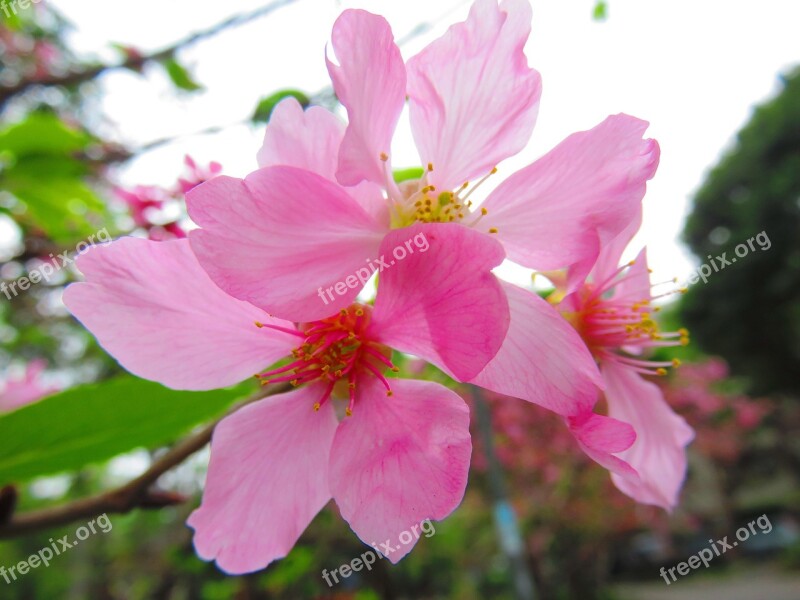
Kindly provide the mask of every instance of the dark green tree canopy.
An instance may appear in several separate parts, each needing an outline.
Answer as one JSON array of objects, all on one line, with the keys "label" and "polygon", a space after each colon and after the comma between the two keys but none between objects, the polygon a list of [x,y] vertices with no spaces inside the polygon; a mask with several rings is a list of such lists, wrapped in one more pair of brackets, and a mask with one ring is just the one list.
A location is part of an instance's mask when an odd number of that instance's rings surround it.
[{"label": "dark green tree canopy", "polygon": [[[735,373],[747,377],[753,392],[800,394],[800,68],[783,79],[783,87],[776,97],[755,110],[752,119],[739,133],[734,147],[711,172],[696,196],[694,209],[686,224],[684,238],[701,263],[712,263],[709,259],[727,252],[727,260],[736,257],[736,262],[692,286],[683,301],[684,320],[692,330],[693,338],[705,351],[721,355],[729,361]],[[763,231],[770,242],[738,258],[734,248]]]}]

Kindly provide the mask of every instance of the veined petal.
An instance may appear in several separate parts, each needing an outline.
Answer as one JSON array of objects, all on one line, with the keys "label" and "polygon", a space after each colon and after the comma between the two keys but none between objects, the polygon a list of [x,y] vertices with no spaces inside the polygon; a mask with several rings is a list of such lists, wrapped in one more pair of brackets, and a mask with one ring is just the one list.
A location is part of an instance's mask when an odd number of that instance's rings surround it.
[{"label": "veined petal", "polygon": [[573,280],[582,280],[592,268],[602,247],[640,217],[642,200],[647,182],[655,172],[659,155],[658,144],[652,139],[641,139],[648,123],[623,114],[610,117],[591,130],[573,134],[538,161],[512,175],[493,191],[482,206],[489,212],[480,222],[480,230],[497,229],[497,236],[503,243],[509,258],[525,266],[539,270],[554,270],[580,265],[580,273],[570,273]]},{"label": "veined petal", "polygon": [[350,304],[364,285],[357,280],[352,288],[344,281],[375,256],[386,231],[340,186],[313,173],[292,167],[279,166],[257,170],[244,180],[220,176],[192,190],[187,198],[190,217],[203,228],[189,233],[191,245],[201,264],[218,286],[232,295],[262,308],[271,314],[296,322],[311,321],[327,317]]},{"label": "veined petal", "polygon": [[[386,554],[394,564],[411,550],[420,535],[420,523],[427,519],[443,519],[453,511],[462,500],[467,480],[471,451],[469,428],[469,411],[463,399],[454,392],[437,383],[412,380],[392,379],[393,396],[387,397],[384,389],[376,380],[369,378],[360,389],[354,413],[340,424],[333,443],[330,467],[331,491],[342,515],[361,539]],[[393,550],[383,551],[386,542]]]},{"label": "veined petal", "polygon": [[338,154],[345,130],[345,124],[335,115],[326,109],[318,106],[312,106],[305,111],[295,98],[290,97],[281,101],[274,109],[266,129],[263,144],[257,155],[259,168],[278,165],[292,166],[310,171],[335,182],[335,174],[338,162]]},{"label": "veined petal", "polygon": [[[490,270],[503,260],[502,246],[490,237],[455,223],[431,224],[418,224],[391,232],[381,245],[381,255],[390,266],[380,274],[380,285],[370,326],[376,337],[390,347],[422,357],[447,371],[460,380],[467,380],[478,374],[497,352],[505,337],[509,321],[508,304],[499,282]],[[398,260],[397,248],[409,255]]]},{"label": "veined petal", "polygon": [[541,79],[539,73],[528,67],[523,48],[530,33],[531,9],[527,0],[505,0],[498,8],[497,0],[479,0],[474,3],[466,21],[455,25],[408,62],[408,90],[412,131],[424,164],[433,163],[434,169],[427,180],[442,190],[454,189],[475,176],[486,174],[502,160],[519,152],[528,142],[536,120],[541,92]]},{"label": "veined petal", "polygon": [[216,561],[219,567],[231,575],[261,570],[275,560],[287,555],[309,523],[330,498],[328,458],[338,424],[331,403],[326,403],[316,412],[313,407],[324,387],[318,384],[267,398],[244,407],[222,421],[215,429],[211,445],[211,457],[201,506],[190,515],[188,523],[195,531],[194,545],[201,558]]},{"label": "veined petal", "polygon": [[565,419],[566,423],[582,450],[591,458],[621,480],[632,482],[634,485],[639,484],[639,476],[634,468],[615,454],[622,452],[630,447],[636,439],[636,433],[630,425],[609,417],[587,411],[587,412]]},{"label": "veined petal", "polygon": [[511,321],[504,341],[497,354],[471,382],[492,391],[530,401],[562,415],[575,415],[591,410],[597,399],[603,382],[595,362],[586,346],[572,326],[550,305],[534,293],[503,281],[502,285],[508,300]]},{"label": "veined petal", "polygon": [[87,281],[68,286],[63,295],[64,303],[73,315],[96,337],[103,348],[118,360],[123,367],[136,375],[177,389],[198,390],[214,389],[238,383],[290,353],[298,338],[292,335],[256,327],[255,321],[293,328],[291,323],[272,318],[256,307],[227,295],[212,282],[198,263],[186,239],[157,242],[134,238],[122,238],[107,245],[94,246],[76,260]]},{"label": "veined petal", "polygon": [[657,505],[670,510],[677,504],[679,493],[685,477],[687,465],[686,447],[694,437],[694,431],[680,415],[675,414],[666,402],[658,386],[647,380],[630,368],[608,361],[602,365],[602,372],[606,382],[606,394],[610,416],[631,424],[638,436],[631,448],[620,453],[620,457],[637,470],[641,481],[633,481],[612,475],[615,485],[623,492],[639,502]]},{"label": "veined petal", "polygon": [[332,46],[339,64],[327,61],[329,73],[337,96],[347,110],[349,121],[339,155],[338,181],[344,185],[356,185],[365,179],[380,184],[386,183],[382,155],[390,156],[391,140],[405,101],[406,85],[406,72],[399,49],[395,44],[391,28],[384,18],[362,10],[349,9],[343,12],[334,25],[332,36]]}]

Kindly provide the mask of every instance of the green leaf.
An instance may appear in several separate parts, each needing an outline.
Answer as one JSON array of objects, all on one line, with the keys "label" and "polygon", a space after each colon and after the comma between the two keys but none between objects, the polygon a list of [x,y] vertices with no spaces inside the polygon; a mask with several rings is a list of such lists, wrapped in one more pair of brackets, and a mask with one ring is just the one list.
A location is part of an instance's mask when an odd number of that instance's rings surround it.
[{"label": "green leaf", "polygon": [[18,160],[23,157],[35,155],[65,155],[84,150],[93,139],[86,133],[68,126],[55,115],[47,112],[33,112],[25,120],[7,127],[0,132],[0,153],[6,152],[11,154]]},{"label": "green leaf", "polygon": [[179,63],[173,57],[165,60],[161,63],[170,79],[177,88],[188,91],[195,91],[203,88],[193,79],[188,70]]},{"label": "green leaf", "polygon": [[400,183],[404,181],[416,179],[420,179],[424,174],[424,169],[421,167],[412,167],[408,168],[393,171],[393,177],[396,183]]},{"label": "green leaf", "polygon": [[294,97],[305,109],[310,103],[310,98],[304,93],[298,90],[290,89],[282,90],[260,100],[251,119],[254,122],[268,122],[275,107],[281,100],[290,97]]},{"label": "green leaf", "polygon": [[13,194],[25,209],[21,220],[39,228],[60,245],[83,239],[95,232],[106,219],[106,209],[104,203],[80,177],[85,169],[81,163],[65,157],[51,156],[29,156],[3,171],[0,177],[0,186]]},{"label": "green leaf", "polygon": [[608,6],[606,0],[601,0],[596,3],[593,12],[593,19],[598,21],[602,21],[607,19],[608,15]]},{"label": "green leaf", "polygon": [[78,469],[137,448],[153,448],[170,442],[196,425],[210,420],[224,412],[234,401],[247,395],[253,388],[249,381],[234,388],[204,392],[175,391],[145,380],[126,376],[104,382],[76,387],[0,417],[0,484],[28,480],[34,477]]}]

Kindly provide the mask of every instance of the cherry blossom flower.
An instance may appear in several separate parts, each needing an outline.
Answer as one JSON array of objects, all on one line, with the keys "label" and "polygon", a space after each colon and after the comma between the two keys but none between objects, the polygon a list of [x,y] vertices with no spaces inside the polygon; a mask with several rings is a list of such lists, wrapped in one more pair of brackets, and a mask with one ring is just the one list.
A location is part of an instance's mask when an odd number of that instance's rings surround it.
[{"label": "cherry blossom flower", "polygon": [[[529,268],[547,270],[571,267],[575,279],[589,272],[601,246],[611,240],[639,213],[646,182],[654,174],[659,154],[656,142],[642,137],[648,123],[626,115],[611,116],[591,130],[573,134],[545,156],[506,179],[479,206],[473,192],[501,161],[519,152],[529,140],[536,118],[541,90],[540,75],[528,65],[523,49],[530,31],[531,9],[526,0],[477,0],[465,22],[457,24],[405,64],[386,20],[362,10],[345,10],[333,27],[332,46],[339,64],[327,61],[334,88],[349,117],[347,125],[323,108],[313,107],[304,113],[295,99],[286,99],[274,110],[258,160],[262,168],[243,179],[220,176],[188,193],[189,214],[200,227],[189,239],[201,264],[220,288],[279,317],[297,321],[323,317],[329,309],[348,306],[360,291],[355,287],[326,306],[318,297],[374,256],[388,232],[422,222],[436,225],[454,222],[501,241],[509,258]],[[425,169],[419,179],[396,184],[392,176],[391,141],[407,97],[412,131]],[[477,176],[477,185],[466,183]]]},{"label": "cherry blossom flower", "polygon": [[[510,322],[505,292],[490,270],[504,258],[497,241],[455,224],[435,228],[418,223],[407,231],[425,233],[430,245],[427,253],[411,255],[383,274],[374,307],[357,303],[319,320],[297,324],[276,318],[218,288],[199,265],[186,240],[156,242],[128,237],[89,250],[76,261],[87,281],[69,285],[63,297],[67,307],[130,372],[174,388],[200,390],[232,385],[255,373],[267,383],[292,382],[296,389],[252,403],[223,420],[215,431],[204,502],[191,518],[198,553],[232,574],[256,570],[287,554],[316,513],[333,497],[358,537],[370,545],[389,543],[388,558],[396,563],[414,544],[397,544],[398,535],[427,518],[442,519],[459,504],[465,488],[471,449],[468,408],[458,395],[437,383],[386,377],[394,369],[390,348],[417,354],[462,381],[474,377],[498,351]],[[388,235],[385,244],[398,244],[407,230]],[[419,278],[430,282],[424,289],[417,285]]]},{"label": "cherry blossom flower", "polygon": [[[686,447],[694,437],[694,431],[665,401],[662,389],[645,377],[665,375],[667,367],[678,366],[679,361],[653,361],[640,356],[655,348],[688,344],[688,332],[682,329],[675,332],[661,332],[652,314],[659,309],[652,306],[653,298],[645,249],[634,261],[617,268],[621,253],[640,223],[634,222],[622,236],[603,250],[591,275],[577,290],[563,298],[558,307],[580,334],[599,364],[605,386],[609,417],[588,413],[568,418],[568,425],[587,454],[611,471],[614,483],[621,491],[640,502],[657,505],[670,511],[676,505],[687,467]],[[620,423],[631,424],[636,435],[632,445],[629,433],[620,428]]]}]

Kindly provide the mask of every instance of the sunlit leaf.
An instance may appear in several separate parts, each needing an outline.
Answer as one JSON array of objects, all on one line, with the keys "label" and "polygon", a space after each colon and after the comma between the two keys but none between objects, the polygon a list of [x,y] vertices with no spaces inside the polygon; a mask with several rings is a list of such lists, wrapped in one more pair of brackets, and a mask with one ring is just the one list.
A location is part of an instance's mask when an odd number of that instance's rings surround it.
[{"label": "sunlit leaf", "polygon": [[194,80],[188,70],[179,63],[173,57],[165,60],[161,63],[170,79],[177,88],[188,91],[195,91],[203,88]]},{"label": "sunlit leaf", "polygon": [[412,167],[408,168],[393,171],[393,176],[396,183],[400,183],[404,181],[418,179],[422,177],[424,173],[424,169],[421,167]]},{"label": "sunlit leaf", "polygon": [[76,387],[0,417],[0,484],[24,481],[38,476],[78,469],[137,448],[151,448],[171,442],[197,424],[205,422],[220,414],[236,400],[250,394],[252,385],[243,384],[235,388],[205,392],[176,391],[148,381],[126,376],[105,382]]},{"label": "sunlit leaf", "polygon": [[282,90],[260,100],[251,119],[254,122],[268,122],[275,107],[281,100],[290,97],[294,97],[305,109],[310,103],[310,98],[301,91],[292,89]]}]

